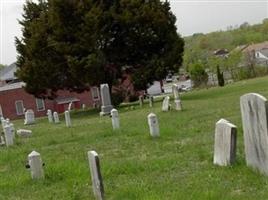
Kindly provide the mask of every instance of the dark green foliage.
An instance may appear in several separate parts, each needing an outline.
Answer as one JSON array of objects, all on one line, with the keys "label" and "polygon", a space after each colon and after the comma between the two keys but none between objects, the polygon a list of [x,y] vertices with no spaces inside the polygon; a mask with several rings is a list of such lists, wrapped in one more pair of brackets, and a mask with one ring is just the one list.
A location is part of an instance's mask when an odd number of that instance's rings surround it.
[{"label": "dark green foliage", "polygon": [[17,64],[19,66],[18,77],[26,83],[26,91],[37,96],[52,97],[58,89],[64,89],[78,91],[83,91],[94,85],[106,82],[110,85],[120,85],[123,73],[129,74],[136,89],[144,89],[155,80],[161,80],[166,76],[169,70],[177,71],[182,62],[182,56],[184,43],[178,34],[175,26],[176,18],[171,12],[169,3],[158,0],[151,0],[146,3],[142,0],[119,0],[107,1],[85,0],[80,1],[70,0],[39,0],[39,3],[25,2],[23,20],[20,22],[23,28],[23,36],[22,40],[16,39],[17,50],[19,54]]},{"label": "dark green foliage", "polygon": [[217,73],[218,85],[222,87],[224,86],[224,79],[223,72],[220,71],[219,65],[217,65]]},{"label": "dark green foliage", "polygon": [[125,98],[125,96],[123,92],[121,91],[115,91],[117,92],[112,92],[111,97],[112,102],[113,106],[117,107],[118,105],[119,107],[120,103],[122,103]]},{"label": "dark green foliage", "polygon": [[196,63],[192,65],[191,64],[190,70],[190,74],[191,78],[194,82],[194,86],[197,87],[202,85],[206,85],[208,80],[208,75],[205,70],[201,63]]}]

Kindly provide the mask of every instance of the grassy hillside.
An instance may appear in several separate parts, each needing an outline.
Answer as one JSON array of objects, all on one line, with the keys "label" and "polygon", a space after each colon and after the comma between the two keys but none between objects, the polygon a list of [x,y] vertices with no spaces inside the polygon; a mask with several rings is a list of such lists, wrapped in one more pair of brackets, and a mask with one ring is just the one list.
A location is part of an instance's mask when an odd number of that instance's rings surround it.
[{"label": "grassy hillside", "polygon": [[[66,128],[63,119],[59,125],[49,124],[46,118],[38,119],[36,125],[26,126],[34,132],[32,138],[16,138],[16,145],[10,148],[0,147],[0,200],[19,199],[35,200],[50,199],[60,199],[64,200],[79,199],[94,199],[92,191],[87,156],[87,150],[95,150],[100,154],[102,172],[104,183],[106,199],[122,200],[133,199],[159,200],[170,199],[268,199],[268,178],[246,167],[245,160],[239,103],[239,96],[249,92],[256,92],[268,97],[268,77],[234,83],[223,88],[214,88],[201,90],[188,93],[182,96],[184,111],[180,112],[173,111],[165,113],[161,112],[161,102],[156,103],[154,108],[150,109],[147,103],[142,109],[138,107],[134,110],[120,109],[121,131],[112,132],[111,121],[109,117],[99,117],[97,112],[93,111],[76,112],[72,114],[73,128]],[[238,138],[237,161],[233,167],[220,167],[212,164],[215,122],[221,118],[226,118],[238,126]],[[28,154],[33,150],[39,151],[45,164],[45,181],[31,181],[30,173],[24,166]],[[159,118],[161,138],[156,139],[150,138],[147,122],[147,115],[151,112],[156,113]],[[26,128],[21,121],[15,122],[17,128]]]}]

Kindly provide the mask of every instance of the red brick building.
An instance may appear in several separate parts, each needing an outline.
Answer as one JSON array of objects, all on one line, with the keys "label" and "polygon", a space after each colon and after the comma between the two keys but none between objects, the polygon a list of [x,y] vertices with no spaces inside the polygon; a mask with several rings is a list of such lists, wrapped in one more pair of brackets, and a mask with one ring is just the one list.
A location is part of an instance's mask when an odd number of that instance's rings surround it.
[{"label": "red brick building", "polygon": [[58,97],[54,100],[45,100],[36,98],[32,95],[28,94],[23,88],[24,82],[18,82],[16,83],[11,83],[4,85],[0,87],[0,114],[6,118],[12,119],[23,118],[25,109],[32,109],[34,112],[36,117],[45,116],[48,109],[61,113],[68,109],[69,102],[72,102],[72,108],[76,109],[80,109],[84,103],[88,107],[94,107],[100,105],[100,98],[99,89],[96,87],[91,88],[91,90],[83,93],[78,93],[66,91],[58,91]]}]

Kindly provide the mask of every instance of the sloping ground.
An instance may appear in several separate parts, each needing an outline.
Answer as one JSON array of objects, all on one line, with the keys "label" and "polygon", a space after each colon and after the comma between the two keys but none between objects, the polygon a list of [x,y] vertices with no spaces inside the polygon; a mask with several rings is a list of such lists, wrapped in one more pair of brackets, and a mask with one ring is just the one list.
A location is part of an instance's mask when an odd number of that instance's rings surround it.
[{"label": "sloping ground", "polygon": [[[97,112],[93,111],[76,112],[72,114],[73,128],[66,128],[62,117],[60,125],[50,124],[46,118],[38,119],[36,125],[26,127],[33,131],[33,136],[29,138],[17,138],[15,146],[8,148],[0,146],[0,199],[33,199],[37,200],[46,199],[94,199],[92,191],[87,156],[87,150],[95,150],[99,153],[106,195],[106,199],[122,200],[133,199],[159,200],[168,199],[268,199],[268,178],[246,167],[245,163],[239,99],[241,95],[250,92],[256,92],[268,98],[268,77],[239,82],[222,88],[213,88],[187,93],[182,96],[184,111],[180,112],[173,111],[162,114],[160,102],[151,110],[147,103],[142,109],[137,106],[135,110],[120,108],[121,131],[112,132],[111,121],[109,117],[100,118]],[[238,138],[237,161],[233,167],[218,167],[212,164],[215,122],[221,118],[225,118],[238,126]],[[27,156],[33,150],[40,152],[45,165],[45,181],[31,181],[30,173],[25,167]],[[151,112],[156,113],[159,119],[161,137],[157,139],[150,139],[146,116]],[[25,128],[21,120],[15,123],[17,128]]]}]

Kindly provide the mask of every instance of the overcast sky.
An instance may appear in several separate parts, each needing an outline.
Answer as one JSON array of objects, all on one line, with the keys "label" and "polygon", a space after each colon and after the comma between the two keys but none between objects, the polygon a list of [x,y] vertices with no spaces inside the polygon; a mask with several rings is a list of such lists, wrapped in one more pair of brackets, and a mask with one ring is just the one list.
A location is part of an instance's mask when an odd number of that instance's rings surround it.
[{"label": "overcast sky", "polygon": [[[194,33],[206,33],[219,30],[226,30],[227,27],[231,25],[233,26],[242,24],[243,22],[247,22],[251,24],[261,23],[264,18],[268,18],[268,0],[194,0],[170,0],[171,8],[177,19],[178,32],[183,36],[191,35]],[[21,35],[20,27],[18,23],[18,19],[21,19],[22,10],[22,6],[25,0],[0,0],[0,64],[10,64],[16,61],[16,52],[14,42],[14,37],[16,36],[20,37]]]}]

